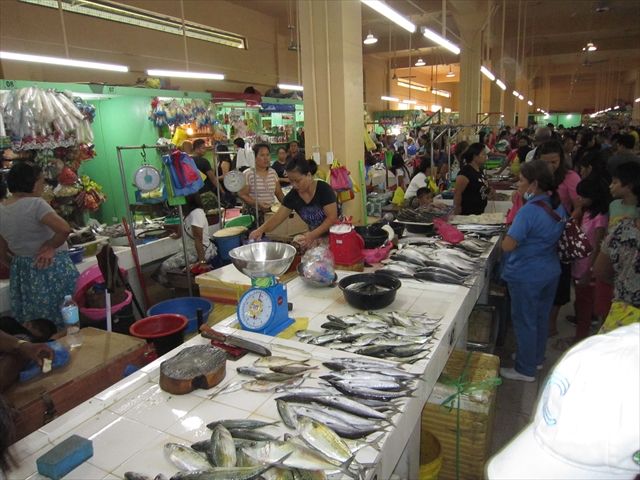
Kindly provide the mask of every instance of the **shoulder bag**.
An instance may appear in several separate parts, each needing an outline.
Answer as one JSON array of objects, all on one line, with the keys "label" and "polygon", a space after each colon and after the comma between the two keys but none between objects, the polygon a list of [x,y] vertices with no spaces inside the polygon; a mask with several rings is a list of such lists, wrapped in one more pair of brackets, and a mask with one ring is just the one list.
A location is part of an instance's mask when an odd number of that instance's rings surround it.
[{"label": "shoulder bag", "polygon": [[[583,231],[580,228],[575,219],[571,217],[567,220],[558,244],[558,252],[561,263],[569,263],[579,259],[587,258],[592,251],[592,247]],[[558,222],[563,220],[545,201],[537,201],[533,203],[539,206],[545,210],[552,218]]]}]

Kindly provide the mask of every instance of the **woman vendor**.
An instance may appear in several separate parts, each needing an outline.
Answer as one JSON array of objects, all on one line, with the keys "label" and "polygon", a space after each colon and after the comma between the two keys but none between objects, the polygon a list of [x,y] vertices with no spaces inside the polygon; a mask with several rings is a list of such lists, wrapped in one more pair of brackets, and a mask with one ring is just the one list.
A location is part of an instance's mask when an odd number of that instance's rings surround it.
[{"label": "woman vendor", "polygon": [[454,215],[474,215],[483,214],[487,204],[490,188],[487,180],[483,172],[483,167],[487,160],[487,155],[485,147],[482,143],[474,143],[469,146],[462,155],[462,160],[465,162],[456,178],[454,194]]},{"label": "woman vendor", "polygon": [[7,176],[7,184],[12,196],[0,204],[0,262],[10,266],[10,302],[13,315],[21,324],[37,318],[45,318],[55,323],[58,329],[64,328],[60,308],[65,296],[73,294],[78,272],[68,253],[67,238],[71,231],[69,224],[41,197],[44,187],[44,177],[39,166],[27,161],[19,161],[14,163]]},{"label": "woman vendor", "polygon": [[244,171],[245,179],[245,186],[239,191],[238,196],[243,200],[243,213],[248,214],[255,215],[256,211],[256,201],[257,201],[259,213],[258,224],[262,223],[264,213],[270,211],[271,207],[274,203],[274,195],[281,204],[284,196],[279,183],[276,171],[271,167],[270,149],[267,144],[262,143],[254,145],[255,163],[255,169],[248,169]]},{"label": "woman vendor", "polygon": [[288,163],[286,168],[287,174],[293,188],[284,198],[283,204],[274,216],[250,234],[249,238],[255,240],[260,239],[264,233],[270,232],[287,219],[292,210],[296,211],[309,228],[308,232],[296,239],[302,248],[307,248],[315,241],[327,235],[330,228],[338,219],[336,195],[328,183],[314,179],[314,175],[318,168],[314,161],[298,157]]},{"label": "woman vendor", "polygon": [[[186,236],[187,262],[182,250],[162,262],[157,273],[152,277],[157,281],[163,285],[168,286],[168,280],[166,275],[169,270],[181,269],[188,265],[191,268],[201,265],[207,265],[209,261],[216,255],[216,247],[210,239],[208,233],[208,222],[198,194],[194,194],[186,197],[187,204],[182,207],[184,216],[183,223],[183,232]],[[181,234],[180,233],[172,235],[173,238],[180,238]]]}]

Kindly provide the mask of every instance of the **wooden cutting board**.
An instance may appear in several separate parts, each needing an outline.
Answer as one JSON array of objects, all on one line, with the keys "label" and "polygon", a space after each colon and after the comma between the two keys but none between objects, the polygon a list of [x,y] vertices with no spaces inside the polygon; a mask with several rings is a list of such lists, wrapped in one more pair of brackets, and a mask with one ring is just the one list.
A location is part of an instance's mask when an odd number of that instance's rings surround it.
[{"label": "wooden cutting board", "polygon": [[179,395],[188,393],[198,388],[203,389],[209,389],[218,384],[224,379],[226,372],[226,352],[219,348],[208,345],[199,345],[185,348],[172,358],[161,363],[159,384],[162,389],[170,393]]}]

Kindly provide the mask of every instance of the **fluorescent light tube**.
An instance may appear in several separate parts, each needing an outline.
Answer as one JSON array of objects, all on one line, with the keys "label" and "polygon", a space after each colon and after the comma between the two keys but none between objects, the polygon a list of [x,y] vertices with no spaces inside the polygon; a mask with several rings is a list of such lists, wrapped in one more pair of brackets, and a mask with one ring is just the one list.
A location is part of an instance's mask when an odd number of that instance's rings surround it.
[{"label": "fluorescent light tube", "polygon": [[519,100],[524,100],[524,96],[521,94],[519,95],[518,96]]},{"label": "fluorescent light tube", "polygon": [[406,88],[408,88],[424,92],[428,91],[426,87],[417,85],[413,83],[403,82],[405,81],[399,81],[398,80],[397,85]]},{"label": "fluorescent light tube", "polygon": [[514,90],[512,93],[515,97],[519,97],[520,95],[520,93]]},{"label": "fluorescent light tube", "polygon": [[635,103],[639,103],[640,101],[640,97],[639,97],[635,99],[634,102]]},{"label": "fluorescent light tube", "polygon": [[123,72],[129,72],[129,67],[128,66],[81,60],[76,60],[65,58],[44,56],[27,54],[16,53],[12,52],[0,51],[0,59],[21,61],[47,64],[83,68]]},{"label": "fluorescent light tube", "polygon": [[160,69],[147,69],[147,74],[151,76],[166,77],[186,78],[193,79],[200,79],[223,80],[225,78],[223,74],[203,72],[177,71]]},{"label": "fluorescent light tube", "polygon": [[302,91],[303,91],[303,86],[291,84],[278,83],[280,84],[277,85],[279,89],[285,90]]},{"label": "fluorescent light tube", "polygon": [[500,79],[496,79],[496,84],[504,91],[505,91],[507,87],[506,86]]},{"label": "fluorescent light tube", "polygon": [[406,109],[408,108],[408,104],[404,103],[405,102],[400,102],[398,105],[399,109]]},{"label": "fluorescent light tube", "polygon": [[484,66],[481,66],[480,69],[481,72],[488,78],[492,81],[494,81],[496,78],[494,74]]},{"label": "fluorescent light tube", "polygon": [[527,104],[530,106],[533,106],[533,102],[530,100],[528,102],[527,100]]},{"label": "fluorescent light tube", "polygon": [[395,102],[399,102],[399,99],[395,97],[385,96],[381,96],[380,99],[384,101]]},{"label": "fluorescent light tube", "polygon": [[456,45],[439,35],[435,32],[425,27],[423,30],[423,34],[425,37],[442,46],[453,53],[457,55],[460,53],[460,48]]},{"label": "fluorescent light tube", "polygon": [[404,103],[409,104],[415,104],[413,105],[417,104],[417,101],[415,100],[403,100]]},{"label": "fluorescent light tube", "polygon": [[416,32],[416,26],[406,18],[383,2],[379,0],[360,0],[366,5],[387,18],[398,25],[411,33]]},{"label": "fluorescent light tube", "polygon": [[431,93],[435,95],[444,97],[449,98],[451,97],[451,93],[449,91],[437,89],[431,89]]}]

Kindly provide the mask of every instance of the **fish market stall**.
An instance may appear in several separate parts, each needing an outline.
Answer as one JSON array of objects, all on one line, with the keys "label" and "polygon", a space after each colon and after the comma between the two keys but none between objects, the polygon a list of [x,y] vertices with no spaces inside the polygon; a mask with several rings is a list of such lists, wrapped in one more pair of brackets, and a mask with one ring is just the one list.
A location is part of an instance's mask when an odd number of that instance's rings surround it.
[{"label": "fish market stall", "polygon": [[[236,360],[227,360],[222,380],[218,385],[206,384],[180,396],[163,390],[161,363],[192,347],[210,345],[210,341],[199,335],[13,445],[12,451],[19,466],[10,472],[8,478],[27,478],[37,472],[36,459],[75,433],[93,443],[93,454],[66,478],[153,478],[161,472],[168,478],[179,470],[212,468],[205,458],[209,458],[218,465],[248,465],[243,472],[257,474],[267,466],[254,463],[333,472],[333,478],[356,478],[358,471],[366,478],[388,479],[395,470],[403,478],[417,478],[420,421],[422,408],[457,341],[464,337],[466,321],[487,282],[486,278],[498,251],[495,237],[464,285],[444,284],[404,278],[393,303],[374,314],[390,319],[394,311],[398,322],[414,322],[420,317],[431,331],[424,356],[411,363],[399,363],[347,351],[336,351],[326,346],[301,342],[299,338],[278,338],[236,329],[236,314],[214,326],[216,331],[269,349],[271,357],[250,353]],[[339,288],[314,288],[298,277],[285,285],[293,319],[308,319],[307,331],[320,331],[329,314],[346,322],[350,315],[364,314],[347,304]],[[184,470],[175,479],[198,478]],[[230,474],[202,478],[241,478]],[[137,472],[147,477],[125,476],[125,472]],[[338,272],[339,280],[353,272]],[[342,441],[330,433],[340,431]],[[233,438],[239,447],[236,454]]]},{"label": "fish market stall", "polygon": [[[490,198],[485,209],[486,213],[507,213],[511,209],[512,205],[511,196],[514,192],[514,190],[496,190],[497,198]],[[453,198],[443,198],[443,195],[439,195],[435,197],[436,202],[441,202],[447,205],[453,205]]]}]

